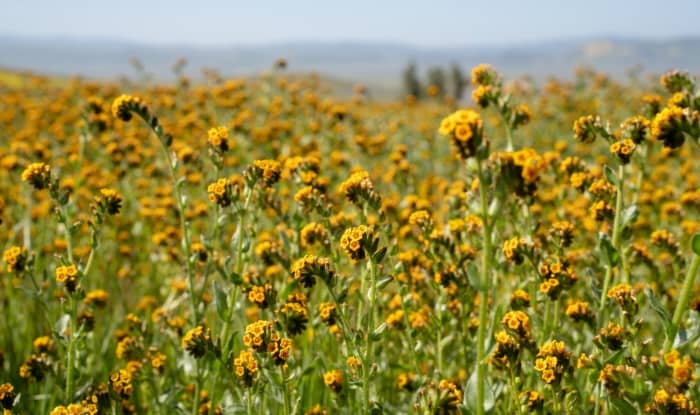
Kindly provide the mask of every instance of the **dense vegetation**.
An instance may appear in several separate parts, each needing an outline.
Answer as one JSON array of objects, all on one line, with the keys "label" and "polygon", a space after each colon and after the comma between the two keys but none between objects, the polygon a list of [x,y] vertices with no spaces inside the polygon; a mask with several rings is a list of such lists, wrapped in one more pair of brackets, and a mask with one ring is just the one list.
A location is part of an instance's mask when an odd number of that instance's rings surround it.
[{"label": "dense vegetation", "polygon": [[317,78],[287,80],[280,61],[277,69],[255,81],[227,80],[210,71],[205,82],[195,83],[180,74],[177,83],[60,81],[23,73],[0,85],[0,208],[4,265],[0,278],[3,335],[0,339],[0,405],[6,414],[63,414],[404,413],[699,414],[700,286],[696,281],[700,256],[700,176],[697,166],[700,99],[694,80],[682,72],[668,72],[659,83],[618,82],[584,69],[571,81],[552,79],[539,86],[524,80],[506,82],[487,64],[471,70],[471,104],[446,97],[432,84],[422,100],[375,103],[361,86],[351,100],[334,99],[319,89]]}]

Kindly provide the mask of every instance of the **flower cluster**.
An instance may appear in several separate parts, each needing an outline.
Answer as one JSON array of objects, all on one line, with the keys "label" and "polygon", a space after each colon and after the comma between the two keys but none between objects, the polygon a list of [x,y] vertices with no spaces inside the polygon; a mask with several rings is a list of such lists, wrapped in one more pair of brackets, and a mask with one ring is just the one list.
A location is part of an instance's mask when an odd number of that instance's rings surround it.
[{"label": "flower cluster", "polygon": [[333,392],[337,393],[341,392],[343,385],[343,374],[341,370],[336,369],[325,372],[323,376],[324,382]]},{"label": "flower cluster", "polygon": [[671,106],[663,109],[652,120],[650,134],[651,138],[662,142],[665,147],[672,149],[680,147],[685,141],[686,134],[691,134],[697,137],[700,126],[700,116],[697,111],[692,110],[688,108],[683,108],[675,106]]},{"label": "flower cluster", "polygon": [[363,170],[359,170],[351,174],[349,178],[340,184],[339,188],[339,192],[345,196],[349,201],[360,206],[364,201],[376,209],[381,203],[381,197],[376,191],[367,171]]},{"label": "flower cluster", "polygon": [[571,369],[570,362],[571,353],[567,351],[563,342],[561,341],[552,340],[544,344],[538,351],[535,362],[535,370],[541,373],[541,377],[544,382],[548,384],[558,383],[561,379],[563,375]]},{"label": "flower cluster", "polygon": [[182,348],[188,351],[194,358],[200,358],[205,355],[209,351],[214,351],[214,345],[211,336],[211,330],[200,325],[192,329],[188,330],[182,338],[181,342]]},{"label": "flower cluster", "polygon": [[121,369],[111,374],[109,380],[111,389],[120,397],[126,399],[130,397],[133,392],[132,377],[131,373],[125,369]]},{"label": "flower cluster", "polygon": [[306,328],[309,318],[307,306],[307,300],[305,294],[300,294],[296,295],[290,295],[285,303],[280,308],[277,313],[284,328],[289,335],[294,336],[302,333]]},{"label": "flower cluster", "polygon": [[122,197],[115,189],[103,188],[98,195],[95,196],[93,202],[93,209],[99,216],[108,215],[114,215],[118,214],[122,206]]},{"label": "flower cluster", "polygon": [[361,226],[348,228],[344,231],[341,237],[340,242],[341,247],[350,258],[351,260],[356,261],[364,259],[368,250],[371,254],[373,252],[370,246],[372,242],[373,234],[372,229],[364,225],[359,225]]},{"label": "flower cluster", "polygon": [[474,111],[470,110],[458,110],[458,111],[444,118],[440,124],[439,133],[445,136],[450,137],[459,157],[465,160],[476,155],[477,150],[484,140],[483,123],[480,115]]},{"label": "flower cluster", "polygon": [[0,384],[0,408],[4,409],[4,410],[8,411],[12,410],[15,402],[16,396],[13,385],[8,383],[3,383],[5,384]]},{"label": "flower cluster", "polygon": [[573,123],[574,138],[578,141],[585,144],[594,142],[597,136],[603,128],[599,117],[590,115],[580,117]]},{"label": "flower cluster", "polygon": [[6,269],[8,273],[18,273],[24,270],[27,264],[28,255],[27,254],[26,249],[17,246],[13,246],[3,251],[3,259],[6,264]]},{"label": "flower cluster", "polygon": [[74,264],[58,266],[55,271],[55,278],[57,282],[65,286],[67,291],[72,294],[76,290],[78,282],[78,277],[79,273],[77,268]]},{"label": "flower cluster", "polygon": [[253,383],[259,371],[259,365],[253,354],[253,353],[243,350],[239,354],[234,360],[235,373],[241,380],[245,386],[250,387]]},{"label": "flower cluster", "polygon": [[148,113],[148,108],[141,98],[139,97],[123,94],[118,97],[113,101],[111,109],[112,114],[114,117],[126,122],[130,121],[132,117],[132,111],[140,115]]},{"label": "flower cluster", "polygon": [[506,260],[513,262],[516,265],[520,265],[529,254],[531,252],[532,248],[526,241],[524,238],[518,237],[513,237],[513,238],[506,240],[503,244],[502,250]]},{"label": "flower cluster", "polygon": [[51,183],[51,167],[44,163],[39,162],[28,165],[22,173],[21,177],[22,181],[27,182],[33,186],[37,190],[41,190],[47,188]]},{"label": "flower cluster", "polygon": [[57,406],[51,411],[49,415],[94,415],[98,414],[98,406],[93,403],[83,403],[79,404],[71,404],[67,406]]},{"label": "flower cluster", "polygon": [[237,193],[240,189],[238,180],[230,178],[220,178],[207,186],[208,199],[212,202],[222,207],[230,206],[233,201],[237,199]]},{"label": "flower cluster", "polygon": [[315,284],[315,276],[328,283],[334,278],[334,274],[330,266],[330,262],[328,258],[313,256],[315,255],[305,255],[305,256],[295,261],[292,266],[290,271],[294,279],[300,283],[304,288],[312,288]]},{"label": "flower cluster", "polygon": [[223,153],[229,150],[229,141],[228,143],[229,133],[227,127],[223,126],[217,126],[219,127],[212,128],[208,130],[208,143],[215,151],[219,153]]},{"label": "flower cluster", "polygon": [[276,183],[280,179],[281,171],[281,165],[278,161],[274,160],[255,160],[252,167],[251,172],[252,172],[251,176],[256,179],[262,179],[266,186],[270,186]]},{"label": "flower cluster", "polygon": [[614,142],[610,146],[610,151],[613,155],[617,157],[622,164],[628,164],[633,153],[636,147],[635,142],[631,139],[626,139]]},{"label": "flower cluster", "polygon": [[270,283],[260,286],[253,286],[248,290],[247,297],[249,301],[253,303],[257,306],[262,309],[267,309],[274,301],[276,296],[276,292]]}]

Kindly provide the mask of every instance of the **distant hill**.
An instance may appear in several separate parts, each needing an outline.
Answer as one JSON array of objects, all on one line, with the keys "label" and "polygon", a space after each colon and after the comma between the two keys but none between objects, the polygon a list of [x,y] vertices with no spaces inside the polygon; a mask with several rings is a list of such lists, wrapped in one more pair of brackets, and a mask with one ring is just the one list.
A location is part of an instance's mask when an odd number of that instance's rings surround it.
[{"label": "distant hill", "polygon": [[695,37],[654,40],[607,37],[532,43],[514,46],[425,48],[405,44],[340,42],[336,43],[295,43],[249,46],[227,46],[197,47],[185,45],[177,46],[156,46],[108,39],[36,38],[0,35],[0,67],[32,70],[57,75],[79,74],[96,78],[112,78],[124,75],[132,76],[136,73],[129,60],[136,57],[152,75],[160,79],[172,79],[172,66],[181,56],[189,60],[185,72],[195,78],[201,76],[200,68],[204,67],[217,69],[224,76],[252,75],[270,68],[273,62],[280,57],[287,59],[291,71],[299,73],[314,71],[336,78],[394,90],[400,85],[400,73],[407,63],[413,60],[423,72],[433,66],[445,66],[455,62],[467,70],[478,63],[487,62],[509,76],[528,74],[538,78],[549,75],[570,76],[575,65],[586,65],[619,77],[634,66],[648,73],[659,73],[676,67],[695,73],[700,72],[700,37]]}]

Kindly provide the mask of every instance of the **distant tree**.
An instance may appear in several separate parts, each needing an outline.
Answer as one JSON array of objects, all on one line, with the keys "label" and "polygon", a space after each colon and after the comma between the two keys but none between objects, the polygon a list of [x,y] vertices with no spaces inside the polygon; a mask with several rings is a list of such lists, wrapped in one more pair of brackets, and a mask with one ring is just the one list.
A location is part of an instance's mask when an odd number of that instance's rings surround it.
[{"label": "distant tree", "polygon": [[467,84],[467,81],[461,69],[458,64],[454,63],[451,66],[450,71],[453,97],[457,100],[459,100],[463,97],[464,90]]},{"label": "distant tree", "polygon": [[427,76],[429,95],[440,97],[444,97],[446,90],[446,78],[445,73],[443,69],[439,67],[434,67],[429,69]]},{"label": "distant tree", "polygon": [[414,62],[410,62],[406,67],[403,72],[403,87],[405,95],[409,95],[414,97],[418,99],[422,96],[421,86],[417,71],[416,65]]}]

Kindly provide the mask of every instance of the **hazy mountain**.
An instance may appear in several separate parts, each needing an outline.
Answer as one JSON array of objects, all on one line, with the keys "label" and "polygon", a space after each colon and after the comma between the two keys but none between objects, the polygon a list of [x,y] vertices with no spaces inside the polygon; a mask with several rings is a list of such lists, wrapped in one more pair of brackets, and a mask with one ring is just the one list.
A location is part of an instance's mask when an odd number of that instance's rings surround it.
[{"label": "hazy mountain", "polygon": [[404,44],[339,42],[335,43],[321,43],[305,42],[249,46],[158,46],[107,39],[35,38],[0,35],[0,67],[31,70],[60,75],[79,74],[89,77],[102,78],[136,74],[130,59],[137,58],[148,72],[161,79],[172,78],[172,64],[182,56],[189,61],[185,72],[194,77],[199,77],[201,67],[215,68],[225,75],[251,75],[270,68],[276,58],[285,57],[294,72],[315,71],[335,77],[368,84],[394,87],[399,85],[401,71],[409,61],[414,61],[422,72],[433,66],[445,66],[455,61],[465,69],[486,61],[509,76],[528,74],[538,77],[549,75],[569,76],[576,65],[587,65],[620,77],[632,67],[640,67],[646,72],[658,73],[674,68],[686,69],[694,73],[700,72],[700,37],[654,40],[608,37],[533,43],[512,46],[423,48]]}]

